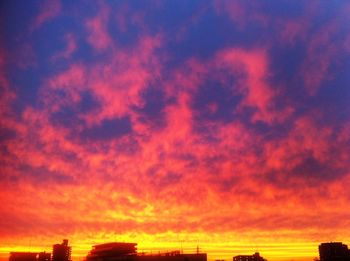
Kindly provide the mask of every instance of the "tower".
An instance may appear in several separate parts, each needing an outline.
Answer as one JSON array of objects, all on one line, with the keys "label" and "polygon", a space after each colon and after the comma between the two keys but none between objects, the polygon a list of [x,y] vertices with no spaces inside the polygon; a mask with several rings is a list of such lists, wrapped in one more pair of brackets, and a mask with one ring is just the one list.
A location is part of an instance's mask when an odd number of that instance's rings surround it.
[{"label": "tower", "polygon": [[57,244],[53,245],[52,260],[53,261],[71,261],[71,248],[72,247],[68,246],[68,240],[66,239],[64,239],[62,243],[63,244]]}]

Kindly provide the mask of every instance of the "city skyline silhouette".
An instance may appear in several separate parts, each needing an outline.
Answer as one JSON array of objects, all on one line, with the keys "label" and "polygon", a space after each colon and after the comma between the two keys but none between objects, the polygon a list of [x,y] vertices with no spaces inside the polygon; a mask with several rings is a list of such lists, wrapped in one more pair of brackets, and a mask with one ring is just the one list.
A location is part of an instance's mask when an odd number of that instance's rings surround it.
[{"label": "city skyline silhouette", "polygon": [[[44,251],[36,252],[29,251],[11,252],[9,254],[9,261],[70,261],[75,260],[94,261],[207,261],[208,259],[207,253],[200,250],[199,246],[197,246],[195,251],[185,251],[181,248],[180,250],[150,251],[146,252],[138,249],[138,243],[122,242],[111,242],[94,245],[84,258],[75,256],[75,259],[72,258],[72,248],[68,243],[68,239],[63,239],[62,244],[54,244],[52,247],[52,253]],[[340,242],[325,242],[318,245],[319,258],[314,257],[314,261],[350,261],[350,250],[347,245]],[[268,261],[258,252],[250,255],[246,254],[240,254],[232,257],[232,261]],[[223,261],[226,259],[214,259],[217,261]]]}]

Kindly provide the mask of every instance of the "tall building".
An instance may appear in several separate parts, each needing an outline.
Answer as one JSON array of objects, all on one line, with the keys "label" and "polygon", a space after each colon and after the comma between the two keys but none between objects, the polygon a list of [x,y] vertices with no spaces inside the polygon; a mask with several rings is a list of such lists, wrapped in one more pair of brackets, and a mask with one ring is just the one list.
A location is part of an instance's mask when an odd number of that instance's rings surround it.
[{"label": "tall building", "polygon": [[251,255],[240,255],[233,257],[233,261],[266,261],[266,259],[265,259],[261,256],[260,255],[257,251],[255,254]]},{"label": "tall building", "polygon": [[71,248],[72,247],[68,246],[68,240],[66,239],[64,239],[62,243],[53,245],[52,260],[53,261],[71,261]]},{"label": "tall building", "polygon": [[319,246],[319,251],[320,261],[350,261],[350,252],[347,245],[343,244],[340,242],[332,242],[328,243],[321,243]]}]

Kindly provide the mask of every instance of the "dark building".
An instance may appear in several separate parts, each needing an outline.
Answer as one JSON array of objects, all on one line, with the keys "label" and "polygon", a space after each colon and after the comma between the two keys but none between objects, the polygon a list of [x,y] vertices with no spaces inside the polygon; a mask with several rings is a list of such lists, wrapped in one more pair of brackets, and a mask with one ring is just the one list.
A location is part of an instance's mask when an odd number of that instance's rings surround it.
[{"label": "dark building", "polygon": [[72,247],[68,246],[68,240],[66,239],[64,240],[63,240],[62,244],[57,244],[53,245],[52,260],[53,261],[71,261],[71,248]]},{"label": "dark building", "polygon": [[91,250],[86,258],[86,261],[207,261],[207,255],[203,253],[189,254],[181,254],[180,251],[176,251],[159,254],[154,255],[150,254],[137,254],[137,243],[117,243],[110,243],[99,245],[93,246],[93,249]]},{"label": "dark building", "polygon": [[240,255],[233,257],[233,261],[265,261],[267,260],[260,256],[260,255],[257,251],[255,254],[251,255]]},{"label": "dark building", "polygon": [[51,254],[49,253],[43,252],[41,252],[38,254],[37,261],[51,261]]},{"label": "dark building", "polygon": [[179,251],[172,251],[174,252],[162,253],[164,254],[148,255],[139,255],[137,256],[135,261],[207,261],[207,255],[208,254],[204,253],[184,254]]},{"label": "dark building", "polygon": [[350,252],[347,245],[343,244],[340,242],[332,242],[328,243],[323,243],[319,245],[319,249],[320,261],[350,261]]},{"label": "dark building", "polygon": [[10,252],[9,261],[37,261],[37,257],[38,253],[28,252]]},{"label": "dark building", "polygon": [[132,256],[136,256],[136,249],[137,244],[135,243],[122,243],[117,242],[113,243],[107,243],[99,245],[95,245],[86,258],[86,261],[102,261],[123,260],[132,260],[130,259]]},{"label": "dark building", "polygon": [[32,252],[10,252],[10,254],[9,261],[51,261],[51,255],[50,253],[42,252],[38,253]]}]

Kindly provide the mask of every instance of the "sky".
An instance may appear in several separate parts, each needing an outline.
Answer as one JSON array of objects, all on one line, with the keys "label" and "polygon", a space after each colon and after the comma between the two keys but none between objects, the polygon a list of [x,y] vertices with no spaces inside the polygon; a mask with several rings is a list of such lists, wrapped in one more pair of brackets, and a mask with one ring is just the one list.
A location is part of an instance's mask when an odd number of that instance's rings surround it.
[{"label": "sky", "polygon": [[229,260],[236,254],[251,254],[258,250],[268,260],[311,260],[318,255],[318,243],[333,241],[350,242],[350,2],[338,0],[322,1],[292,0],[212,1],[200,0],[160,1],[57,1],[14,0],[0,2],[0,257],[6,260],[9,251],[50,251],[52,245],[68,237],[76,260],[83,258],[94,244],[114,241],[138,242],[140,251],[152,251],[181,249],[190,253],[198,246],[211,260],[219,258]]}]

